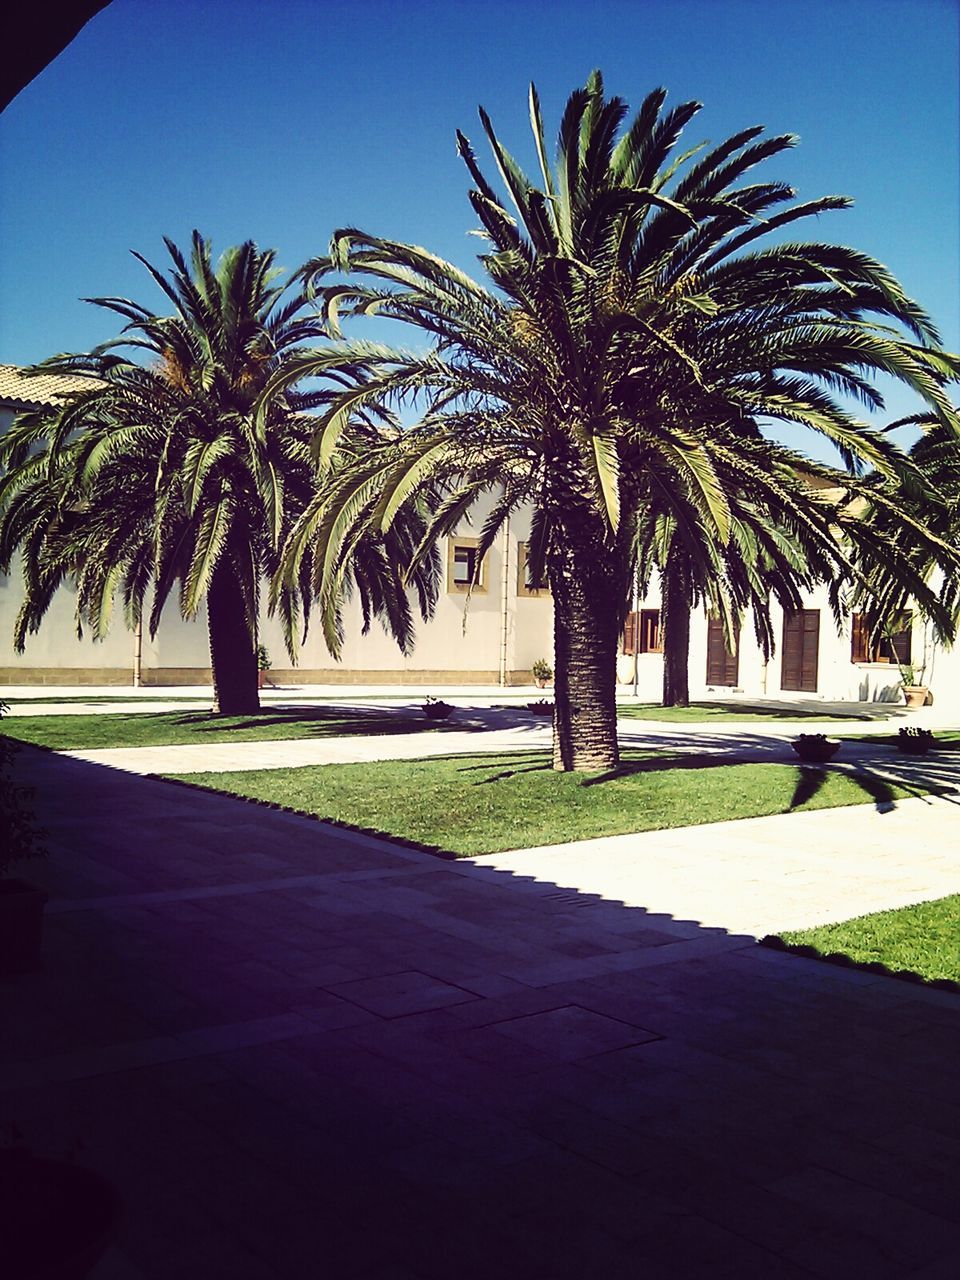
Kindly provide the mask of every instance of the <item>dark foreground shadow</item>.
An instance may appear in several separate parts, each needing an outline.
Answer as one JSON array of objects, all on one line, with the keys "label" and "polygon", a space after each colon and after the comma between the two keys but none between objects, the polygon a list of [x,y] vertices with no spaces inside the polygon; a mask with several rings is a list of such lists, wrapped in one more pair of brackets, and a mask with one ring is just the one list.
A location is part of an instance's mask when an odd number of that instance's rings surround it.
[{"label": "dark foreground shadow", "polygon": [[34,870],[50,892],[43,972],[0,981],[0,1122],[13,1118],[29,1144],[45,1155],[74,1151],[120,1190],[125,1207],[103,1275],[293,1277],[540,1280],[829,1275],[850,1258],[850,1273],[897,1277],[936,1263],[948,1273],[960,1242],[960,1114],[952,1065],[960,1049],[959,998],[760,949],[749,939],[555,883],[470,864],[448,864],[304,819],[38,752],[20,752],[20,781],[36,788],[51,855]]}]

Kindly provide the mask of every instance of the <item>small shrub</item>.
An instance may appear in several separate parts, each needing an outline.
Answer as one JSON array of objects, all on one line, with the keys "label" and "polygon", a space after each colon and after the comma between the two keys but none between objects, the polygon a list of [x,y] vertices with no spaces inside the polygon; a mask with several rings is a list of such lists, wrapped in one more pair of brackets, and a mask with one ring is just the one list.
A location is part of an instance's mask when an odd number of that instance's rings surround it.
[{"label": "small shrub", "polygon": [[914,726],[900,728],[898,732],[897,746],[900,751],[907,754],[923,755],[927,753],[934,744],[934,735],[929,729]]},{"label": "small shrub", "polygon": [[552,716],[554,711],[554,703],[547,699],[543,699],[527,703],[527,710],[536,715]]},{"label": "small shrub", "polygon": [[265,645],[259,644],[257,647],[257,662],[258,670],[263,671],[271,670],[272,664],[269,653]]},{"label": "small shrub", "polygon": [[532,675],[535,681],[541,681],[545,682],[551,680],[553,676],[553,668],[547,660],[539,657],[532,665],[531,669]]}]

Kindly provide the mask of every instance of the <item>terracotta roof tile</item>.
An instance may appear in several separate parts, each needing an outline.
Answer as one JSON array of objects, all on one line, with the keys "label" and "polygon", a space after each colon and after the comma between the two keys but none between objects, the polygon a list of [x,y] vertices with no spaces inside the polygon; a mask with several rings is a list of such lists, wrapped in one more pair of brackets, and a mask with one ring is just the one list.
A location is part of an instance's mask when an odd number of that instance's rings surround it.
[{"label": "terracotta roof tile", "polygon": [[28,408],[58,405],[69,392],[87,389],[96,384],[97,379],[80,377],[51,372],[28,377],[20,366],[9,364],[0,364],[0,404],[20,408]]}]

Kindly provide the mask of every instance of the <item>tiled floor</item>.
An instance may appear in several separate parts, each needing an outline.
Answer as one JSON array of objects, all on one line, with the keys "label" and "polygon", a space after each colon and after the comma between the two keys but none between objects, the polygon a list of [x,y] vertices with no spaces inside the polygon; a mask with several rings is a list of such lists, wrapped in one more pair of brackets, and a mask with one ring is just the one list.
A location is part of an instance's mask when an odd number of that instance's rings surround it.
[{"label": "tiled floor", "polygon": [[82,1144],[82,1159],[112,1177],[126,1204],[117,1239],[93,1280],[258,1280],[269,1277],[380,1280],[627,1278],[953,1277],[960,1273],[960,1108],[956,1090],[960,997],[760,950],[749,939],[553,881],[502,867],[449,863],[277,812],[40,752],[22,752],[20,770],[37,789],[53,856],[35,871],[51,890],[43,973],[0,981],[0,1123],[12,1119],[37,1149],[54,1153]]}]

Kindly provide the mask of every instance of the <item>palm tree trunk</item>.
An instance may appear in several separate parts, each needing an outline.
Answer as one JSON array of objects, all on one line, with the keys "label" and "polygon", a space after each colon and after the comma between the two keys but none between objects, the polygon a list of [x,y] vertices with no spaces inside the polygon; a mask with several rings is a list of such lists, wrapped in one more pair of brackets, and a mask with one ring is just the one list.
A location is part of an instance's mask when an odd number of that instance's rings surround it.
[{"label": "palm tree trunk", "polygon": [[689,706],[689,658],[691,607],[685,573],[677,563],[668,558],[662,580],[661,622],[664,657],[662,706]]},{"label": "palm tree trunk", "polygon": [[553,768],[565,771],[592,771],[613,769],[619,765],[616,718],[616,663],[623,581],[612,559],[590,546],[576,547],[569,540],[563,550],[554,553],[550,575],[554,603],[555,643],[555,704]]},{"label": "palm tree trunk", "polygon": [[255,646],[248,627],[242,591],[228,559],[224,556],[215,569],[207,596],[208,630],[214,695],[214,710],[225,715],[245,715],[259,712],[258,669]]}]

